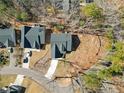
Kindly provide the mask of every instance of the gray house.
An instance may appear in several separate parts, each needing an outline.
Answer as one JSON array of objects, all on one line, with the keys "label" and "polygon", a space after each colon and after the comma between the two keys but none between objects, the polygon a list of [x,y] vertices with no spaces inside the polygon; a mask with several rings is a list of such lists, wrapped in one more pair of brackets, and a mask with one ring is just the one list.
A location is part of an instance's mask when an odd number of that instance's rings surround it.
[{"label": "gray house", "polygon": [[52,49],[51,50],[52,58],[60,58],[64,57],[67,52],[71,52],[72,50],[72,35],[68,33],[54,34],[55,33],[51,34],[51,47]]},{"label": "gray house", "polygon": [[62,10],[67,13],[71,10],[76,11],[78,10],[74,8],[77,8],[79,6],[80,2],[79,0],[49,0],[53,6],[60,10]]},{"label": "gray house", "polygon": [[21,86],[15,85],[11,85],[13,86],[8,86],[10,87],[6,88],[6,90],[4,89],[0,89],[0,93],[25,93],[26,88]]},{"label": "gray house", "polygon": [[15,47],[16,46],[15,33],[14,29],[10,28],[5,28],[7,29],[0,29],[0,48],[13,47]]},{"label": "gray house", "polygon": [[45,43],[45,29],[46,28],[37,26],[33,27],[23,26],[21,29],[21,48],[26,48],[37,49],[41,49],[42,47]]},{"label": "gray house", "polygon": [[0,89],[0,93],[7,93],[7,91],[3,89]]},{"label": "gray house", "polygon": [[15,85],[13,85],[9,87],[7,91],[7,93],[25,93],[26,88],[21,86]]},{"label": "gray house", "polygon": [[94,2],[94,0],[85,0],[85,3],[90,3]]}]

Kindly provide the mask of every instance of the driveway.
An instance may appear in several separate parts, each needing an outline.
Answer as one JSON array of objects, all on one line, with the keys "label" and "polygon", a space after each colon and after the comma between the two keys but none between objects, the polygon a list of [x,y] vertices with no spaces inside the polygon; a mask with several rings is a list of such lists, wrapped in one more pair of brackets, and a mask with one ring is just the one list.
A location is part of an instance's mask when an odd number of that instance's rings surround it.
[{"label": "driveway", "polygon": [[46,74],[45,75],[46,78],[51,79],[57,67],[59,61],[57,60],[59,59],[52,59],[50,66]]},{"label": "driveway", "polygon": [[[24,54],[24,58],[28,57],[26,58],[28,58],[28,62],[26,63],[23,62],[22,67],[23,68],[29,69],[30,58],[29,54],[30,50],[26,49],[25,48]],[[21,74],[17,75],[17,77],[14,83],[12,84],[15,85],[20,85],[21,87],[22,84],[24,79],[24,75],[19,75]]]},{"label": "driveway", "polygon": [[[14,56],[15,54],[16,49],[14,47],[13,49],[13,53],[10,53],[9,51],[10,61],[9,67],[10,66],[11,67],[15,67],[16,65],[16,57]],[[10,49],[7,50],[10,51]]]}]

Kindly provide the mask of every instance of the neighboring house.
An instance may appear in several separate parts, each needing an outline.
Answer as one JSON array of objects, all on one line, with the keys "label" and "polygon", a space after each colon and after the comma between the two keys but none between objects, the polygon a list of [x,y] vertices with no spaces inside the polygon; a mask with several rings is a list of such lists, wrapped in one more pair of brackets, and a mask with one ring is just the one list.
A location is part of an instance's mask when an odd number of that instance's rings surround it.
[{"label": "neighboring house", "polygon": [[13,85],[9,87],[7,91],[7,93],[10,93],[8,92],[13,93],[25,93],[25,89],[27,88],[20,86],[17,85]]},{"label": "neighboring house", "polygon": [[52,56],[51,54],[52,58],[61,58],[65,57],[65,54],[72,51],[72,35],[70,33],[66,33],[56,34],[52,33],[54,34],[51,34],[51,52]]},{"label": "neighboring house", "polygon": [[44,27],[34,26],[36,27],[23,26],[21,29],[21,48],[25,48],[36,49],[41,49],[42,47],[45,43],[45,28]]},{"label": "neighboring house", "polygon": [[86,6],[87,4],[95,2],[94,0],[81,0],[80,2],[80,6]]},{"label": "neighboring house", "polygon": [[79,4],[80,4],[79,0],[50,0],[51,4],[55,7],[60,10],[62,10],[67,13],[72,10],[73,12],[78,10],[76,9],[79,8]]},{"label": "neighboring house", "polygon": [[26,88],[21,86],[16,85],[12,85],[12,86],[7,87],[9,88],[4,89],[0,89],[0,93],[25,93]]},{"label": "neighboring house", "polygon": [[93,3],[97,5],[99,7],[103,9],[105,9],[106,5],[106,4],[105,0],[81,0],[80,4],[81,8],[83,5],[83,7],[87,5],[88,4]]},{"label": "neighboring house", "polygon": [[0,48],[14,47],[16,46],[15,32],[14,29],[10,28],[5,28],[7,29],[0,29]]},{"label": "neighboring house", "polygon": [[0,89],[0,93],[7,93],[7,91],[3,89]]},{"label": "neighboring house", "polygon": [[95,1],[93,0],[84,0],[86,4],[87,3],[91,3]]}]

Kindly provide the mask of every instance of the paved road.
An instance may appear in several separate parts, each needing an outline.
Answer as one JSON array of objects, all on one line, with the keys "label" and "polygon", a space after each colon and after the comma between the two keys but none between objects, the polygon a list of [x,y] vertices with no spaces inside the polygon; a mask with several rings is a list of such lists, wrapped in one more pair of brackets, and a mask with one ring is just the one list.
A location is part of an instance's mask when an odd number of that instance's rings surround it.
[{"label": "paved road", "polygon": [[0,74],[4,75],[7,74],[18,74],[27,76],[31,79],[35,81],[47,90],[49,90],[49,93],[74,93],[73,90],[72,86],[71,85],[67,87],[61,87],[55,82],[50,82],[50,80],[46,78],[45,77],[42,73],[36,72],[36,71],[24,68],[12,67],[5,67],[0,69]]}]

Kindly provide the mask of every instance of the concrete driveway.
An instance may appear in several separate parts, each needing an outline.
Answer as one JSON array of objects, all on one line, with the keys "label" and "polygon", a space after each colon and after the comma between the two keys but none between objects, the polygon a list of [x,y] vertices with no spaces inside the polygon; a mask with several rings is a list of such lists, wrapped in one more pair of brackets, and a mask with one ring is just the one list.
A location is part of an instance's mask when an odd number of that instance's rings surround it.
[{"label": "concrete driveway", "polygon": [[59,59],[52,59],[50,66],[46,74],[45,75],[46,78],[51,79],[57,67],[59,61],[57,60]]},{"label": "concrete driveway", "polygon": [[[30,50],[26,49],[25,48],[23,59],[28,58],[28,62],[26,63],[23,62],[22,67],[23,68],[29,69],[30,58],[29,54]],[[21,86],[23,82],[24,78],[24,75],[19,75],[21,74],[17,75],[15,82],[14,81],[13,85],[20,85]]]}]

